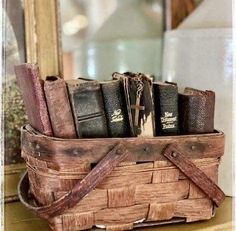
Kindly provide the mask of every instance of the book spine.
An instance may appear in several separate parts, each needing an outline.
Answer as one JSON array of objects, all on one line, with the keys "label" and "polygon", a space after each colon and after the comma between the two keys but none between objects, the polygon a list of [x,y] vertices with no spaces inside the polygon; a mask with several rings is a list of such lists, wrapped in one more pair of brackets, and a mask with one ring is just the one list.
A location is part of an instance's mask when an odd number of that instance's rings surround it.
[{"label": "book spine", "polygon": [[165,85],[159,84],[154,84],[154,94],[155,110],[156,130],[156,134],[157,136],[170,135],[174,135],[178,134],[179,130],[179,123],[178,102],[178,89],[176,85],[166,84]]},{"label": "book spine", "polygon": [[64,138],[76,138],[76,131],[73,117],[69,99],[68,93],[65,81],[62,79],[58,77],[54,76],[51,76],[47,77],[44,85],[44,89],[50,117],[51,122],[53,131],[55,137]]},{"label": "book spine", "polygon": [[40,132],[51,137],[53,133],[49,116],[45,97],[43,89],[43,82],[40,78],[39,67],[35,64],[24,63],[15,67],[15,72],[18,85],[22,94],[22,95],[26,110],[26,112],[30,125],[36,129]]},{"label": "book spine", "polygon": [[209,133],[214,132],[214,116],[215,100],[215,96],[214,92],[209,91],[204,94],[200,95],[201,94],[193,94],[189,95],[181,94],[179,96],[179,104],[180,120],[180,124],[181,134],[185,134]]},{"label": "book spine", "polygon": [[120,81],[118,80],[114,80],[110,81],[101,83],[101,87],[104,101],[105,112],[106,114],[107,122],[109,137],[128,137],[132,134],[130,134],[129,121],[126,102],[125,99],[124,90]]},{"label": "book spine", "polygon": [[74,84],[68,84],[69,94],[75,121],[76,125],[77,134],[79,138],[91,138],[108,137],[108,134],[105,114],[102,95],[99,83],[96,81],[87,81],[84,83],[78,82]]}]

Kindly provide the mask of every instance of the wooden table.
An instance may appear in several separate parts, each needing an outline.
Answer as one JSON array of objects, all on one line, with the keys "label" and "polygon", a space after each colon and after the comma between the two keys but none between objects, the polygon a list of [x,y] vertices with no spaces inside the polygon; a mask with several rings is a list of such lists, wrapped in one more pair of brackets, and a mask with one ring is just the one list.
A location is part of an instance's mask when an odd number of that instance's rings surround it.
[{"label": "wooden table", "polygon": [[[191,223],[187,224],[178,224],[162,226],[149,228],[146,228],[145,231],[205,231],[233,231],[232,222],[232,198],[227,197],[222,206],[218,209],[215,217],[208,221]],[[39,218],[34,215],[29,211],[19,202],[14,202],[10,203],[5,203],[5,230],[8,231],[48,231],[50,230],[47,224],[47,222]],[[144,230],[143,228],[138,230]]]}]

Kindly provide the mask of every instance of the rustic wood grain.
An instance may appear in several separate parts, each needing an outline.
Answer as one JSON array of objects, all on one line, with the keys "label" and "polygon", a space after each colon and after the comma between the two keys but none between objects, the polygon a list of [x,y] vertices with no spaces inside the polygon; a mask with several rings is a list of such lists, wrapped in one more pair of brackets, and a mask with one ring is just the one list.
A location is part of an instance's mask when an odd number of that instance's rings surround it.
[{"label": "rustic wood grain", "polygon": [[168,143],[177,143],[180,148],[185,151],[187,157],[192,159],[207,158],[213,157],[214,158],[221,157],[224,152],[224,136],[222,132],[209,134],[182,136],[173,136],[149,138],[130,138],[120,139],[116,138],[98,139],[61,139],[44,136],[34,131],[34,133],[28,129],[28,130],[24,127],[22,130],[22,153],[23,157],[26,155],[31,155],[39,159],[53,163],[56,169],[60,168],[61,165],[73,163],[97,163],[121,140],[125,141],[127,150],[129,148],[129,154],[125,161],[126,162],[141,162],[166,160],[162,153]]},{"label": "rustic wood grain", "polygon": [[[119,144],[109,152],[96,166],[83,180],[76,184],[72,191],[70,191],[63,197],[49,205],[41,207],[30,207],[41,216],[47,219],[54,216],[59,215],[68,209],[74,206],[85,196],[99,184],[115,167],[127,157],[128,153],[126,148],[121,144]],[[19,198],[24,201],[22,197]],[[24,204],[27,205],[29,208],[29,204]]]},{"label": "rustic wood grain", "polygon": [[135,191],[136,187],[134,186],[131,186],[123,188],[108,189],[108,207],[111,208],[120,207],[124,207],[131,206],[135,204]]},{"label": "rustic wood grain", "polygon": [[[218,164],[214,164],[216,165],[212,165],[200,167],[200,168],[213,182],[217,184],[218,178]],[[189,198],[194,199],[199,198],[203,198],[207,196],[198,186],[191,182],[190,181]]]},{"label": "rustic wood grain", "polygon": [[160,202],[160,203],[164,202],[168,202],[182,199],[187,198],[189,191],[189,181],[187,180],[180,180],[182,181],[167,183],[152,184],[140,185],[136,186],[135,201],[138,204],[145,203]]},{"label": "rustic wood grain", "polygon": [[[92,191],[71,209],[68,209],[68,213],[76,212],[75,213],[94,211],[97,211],[108,207],[108,194],[107,190],[97,189],[96,189]],[[67,191],[65,192],[61,192],[54,192],[54,195],[55,199],[53,200],[57,200],[59,199],[63,196],[66,195]]]},{"label": "rustic wood grain", "polygon": [[175,203],[171,202],[168,203],[152,203],[151,202],[147,220],[148,221],[154,221],[169,220],[173,218],[174,217],[175,207]]},{"label": "rustic wood grain", "polygon": [[175,211],[174,216],[179,217],[185,217],[187,218],[186,222],[191,222],[199,220],[207,220],[211,218],[212,216],[213,209],[211,200],[207,198],[202,198],[204,199],[195,199],[181,200],[176,203]]},{"label": "rustic wood grain", "polygon": [[[62,221],[63,231],[79,230],[83,230],[90,229],[93,227],[94,221],[94,216],[93,212],[87,212],[85,213],[80,213],[68,214],[62,215]],[[72,229],[68,227],[76,227],[76,229]]]},{"label": "rustic wood grain", "polygon": [[147,216],[149,208],[149,204],[144,204],[140,205],[136,205],[128,207],[116,208],[110,208],[102,210],[99,211],[95,213],[95,224],[98,225],[118,224],[123,223],[127,224],[129,223],[133,223],[141,220],[145,220]]},{"label": "rustic wood grain", "polygon": [[128,230],[132,230],[133,228],[133,223],[128,223],[130,224],[124,224],[110,225],[106,226],[106,230],[109,231],[117,231]]},{"label": "rustic wood grain", "polygon": [[[184,153],[186,159],[193,164],[198,171],[204,172],[206,176],[216,183],[218,178],[218,169],[224,146],[224,137],[223,133],[206,134],[202,135],[146,138],[106,139],[66,140],[43,136],[29,127],[22,129],[22,135],[23,156],[27,163],[29,182],[26,176],[21,182],[19,188],[20,198],[26,206],[48,220],[50,225],[55,231],[84,230],[96,225],[107,230],[128,230],[133,228],[188,221],[206,220],[214,216],[214,204],[204,191],[194,182],[188,176],[172,159],[170,160],[163,155],[167,144],[174,144],[178,143],[177,154]],[[29,187],[33,196],[41,207],[30,206],[28,195]],[[116,146],[119,142],[123,142],[120,152],[116,153]],[[125,155],[121,159],[120,155],[126,149]],[[56,203],[56,213],[51,204]],[[62,203],[66,197],[66,204]],[[108,151],[111,156],[107,157]],[[79,190],[81,183],[82,191]],[[72,193],[73,199],[69,198]],[[82,199],[77,202],[78,198]]]},{"label": "rustic wood grain", "polygon": [[119,177],[112,177],[108,176],[107,178],[103,180],[103,182],[98,185],[97,188],[105,189],[123,187],[128,187],[131,185],[138,185],[151,183],[152,179],[152,172],[145,172],[141,173],[132,173],[132,178],[131,175],[123,175]]},{"label": "rustic wood grain", "polygon": [[[181,153],[177,147],[178,146],[171,144],[173,145],[168,145],[164,152],[164,156],[166,157],[173,163],[192,181],[208,195],[208,197],[212,199],[218,207],[224,200],[225,198],[225,195],[221,189],[209,178],[208,178],[206,174],[198,168],[182,154]],[[181,152],[184,153],[186,152]]]},{"label": "rustic wood grain", "polygon": [[153,172],[152,184],[153,183],[161,183],[170,182],[174,182],[178,181],[179,177],[179,170],[175,168],[173,169],[161,169]]}]

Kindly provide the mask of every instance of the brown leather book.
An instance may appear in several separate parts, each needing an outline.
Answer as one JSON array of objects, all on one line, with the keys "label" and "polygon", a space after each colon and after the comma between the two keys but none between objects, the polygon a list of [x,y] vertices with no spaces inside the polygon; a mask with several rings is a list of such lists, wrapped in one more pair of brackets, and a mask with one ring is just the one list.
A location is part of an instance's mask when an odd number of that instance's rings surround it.
[{"label": "brown leather book", "polygon": [[103,101],[100,85],[98,81],[81,79],[66,81],[69,91],[69,95],[75,121],[77,134],[79,138],[89,138],[108,137],[108,133],[106,120]]},{"label": "brown leather book", "polygon": [[152,78],[148,76],[141,73],[135,73],[127,72],[123,74],[113,73],[113,79],[120,79],[124,85],[128,108],[128,112],[131,116],[130,117],[130,126],[132,127],[131,131],[133,131],[134,136],[151,137],[155,135],[154,105],[153,101],[152,88]]},{"label": "brown leather book", "polygon": [[45,81],[44,88],[50,118],[52,126],[54,136],[56,137],[63,138],[76,138],[76,131],[72,112],[70,103],[66,84],[64,80],[56,76],[48,76]]},{"label": "brown leather book", "polygon": [[179,95],[179,111],[180,129],[182,134],[210,133],[214,131],[214,120],[215,98],[215,93],[212,91],[203,91],[191,88],[185,88],[184,93]]},{"label": "brown leather book", "polygon": [[18,85],[22,94],[23,100],[25,105],[26,111],[30,125],[45,135],[52,136],[53,134],[46,103],[45,97],[43,89],[43,82],[40,78],[40,75],[38,65],[36,64],[25,63],[17,66],[15,66],[15,72]]}]

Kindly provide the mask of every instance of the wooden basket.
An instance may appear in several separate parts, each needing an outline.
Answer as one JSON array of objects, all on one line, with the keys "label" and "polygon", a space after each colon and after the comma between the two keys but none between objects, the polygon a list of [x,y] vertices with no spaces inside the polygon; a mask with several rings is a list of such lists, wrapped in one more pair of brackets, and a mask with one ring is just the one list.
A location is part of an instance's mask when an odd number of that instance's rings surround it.
[{"label": "wooden basket", "polygon": [[[133,138],[121,139],[117,138],[97,139],[72,139],[68,140],[49,137],[39,134],[28,125],[22,128],[22,156],[26,161],[28,172],[21,179],[18,189],[21,202],[41,217],[47,219],[51,228],[57,231],[72,231],[89,229],[95,226],[109,230],[127,230],[139,227],[179,222],[190,222],[209,219],[214,216],[215,206],[219,206],[224,199],[224,194],[217,185],[219,161],[224,152],[224,135],[221,131],[210,134],[158,137],[152,138]],[[36,203],[31,204],[31,195]]]}]

